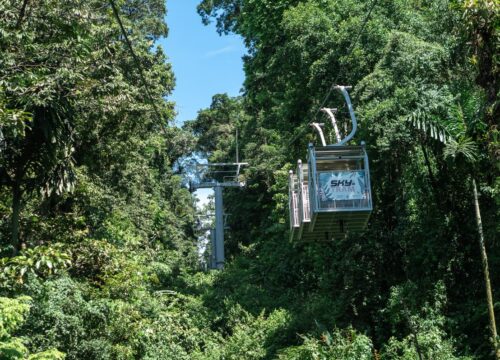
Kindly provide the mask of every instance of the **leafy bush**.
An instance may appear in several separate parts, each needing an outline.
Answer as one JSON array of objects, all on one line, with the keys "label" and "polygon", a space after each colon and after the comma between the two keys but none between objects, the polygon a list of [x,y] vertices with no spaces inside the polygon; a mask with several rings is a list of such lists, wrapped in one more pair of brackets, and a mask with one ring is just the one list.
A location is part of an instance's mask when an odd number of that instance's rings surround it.
[{"label": "leafy bush", "polygon": [[61,360],[65,358],[64,354],[55,349],[51,349],[46,351],[30,355],[28,350],[24,343],[24,339],[11,336],[22,324],[30,309],[30,304],[31,298],[24,296],[14,299],[0,297],[0,358],[7,360],[21,359],[36,360]]},{"label": "leafy bush", "polygon": [[[68,359],[80,359],[84,358],[99,359],[178,359],[187,360],[197,356],[200,360],[206,357],[205,349],[217,349],[221,337],[210,330],[211,324],[208,314],[201,301],[195,297],[183,295],[173,290],[156,291],[149,286],[151,277],[147,276],[148,270],[144,265],[144,276],[130,276],[126,282],[124,276],[106,278],[101,288],[90,286],[65,276],[43,282],[32,280],[28,285],[34,299],[33,313],[24,329],[30,340],[30,346],[35,349],[45,348],[50,345],[65,350]],[[125,276],[128,270],[138,270],[125,264],[123,266]]]},{"label": "leafy bush", "polygon": [[25,280],[26,275],[30,274],[34,276],[39,276],[46,277],[57,273],[64,269],[68,268],[71,264],[71,256],[60,246],[54,244],[50,246],[39,246],[34,248],[30,248],[22,251],[21,255],[10,258],[6,257],[0,259],[0,265],[4,269],[0,274],[0,284],[5,287],[11,287],[17,284],[23,284]]},{"label": "leafy bush", "polygon": [[304,342],[302,345],[288,348],[279,353],[279,359],[288,360],[369,360],[373,359],[373,348],[371,340],[367,336],[360,334],[352,328],[349,328],[344,330],[336,329],[332,332],[327,331],[322,334],[320,339],[303,336]]},{"label": "leafy bush", "polygon": [[431,299],[419,308],[415,301],[415,294],[418,290],[413,282],[407,282],[401,285],[392,287],[387,309],[390,320],[394,326],[399,326],[399,333],[402,326],[407,329],[407,335],[399,339],[393,335],[382,349],[382,359],[389,360],[411,360],[415,359],[452,360],[466,360],[472,358],[457,356],[453,340],[444,332],[445,320],[443,309],[446,303],[445,285],[439,281],[430,295]]},{"label": "leafy bush", "polygon": [[286,326],[290,319],[289,314],[284,310],[276,310],[272,312],[266,317],[263,310],[256,318],[247,312],[238,305],[235,305],[230,312],[229,324],[232,332],[231,336],[226,340],[222,354],[222,359],[234,360],[241,359],[255,360],[269,358],[273,351],[273,335]]}]

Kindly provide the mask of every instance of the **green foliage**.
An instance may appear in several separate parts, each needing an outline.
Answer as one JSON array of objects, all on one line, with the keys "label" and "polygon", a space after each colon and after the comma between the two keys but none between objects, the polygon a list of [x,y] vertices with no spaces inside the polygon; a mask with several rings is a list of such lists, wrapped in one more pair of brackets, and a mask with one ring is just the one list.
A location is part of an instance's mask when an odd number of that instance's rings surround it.
[{"label": "green foliage", "polygon": [[52,350],[48,350],[40,353],[29,355],[27,359],[30,360],[61,360],[65,359],[65,355],[57,350],[53,349]]},{"label": "green foliage", "polygon": [[30,298],[25,296],[16,299],[0,298],[0,310],[1,308],[0,317],[0,338],[3,339],[7,338],[12,333],[21,325],[30,308]]},{"label": "green foliage", "polygon": [[0,275],[1,285],[5,287],[12,287],[15,283],[19,284],[23,284],[26,276],[30,275],[47,277],[69,267],[71,263],[71,256],[63,250],[61,246],[54,243],[51,247],[41,246],[22,251],[21,255],[11,258],[6,257],[0,259],[0,263],[4,271]]},{"label": "green foliage", "polygon": [[12,333],[16,331],[23,323],[30,309],[31,297],[24,296],[13,299],[0,297],[0,358],[8,360],[13,359],[42,360],[63,360],[66,356],[56,349],[52,349],[34,354],[29,355],[28,349],[26,347],[22,338],[12,337]]},{"label": "green foliage", "polygon": [[226,93],[213,96],[210,108],[200,111],[196,121],[187,121],[183,127],[192,133],[196,138],[197,150],[209,155],[211,161],[216,162],[227,160],[228,153],[231,154],[235,153],[235,132],[241,117],[241,101],[236,98],[230,98]]},{"label": "green foliage", "polygon": [[327,331],[322,334],[320,339],[311,338],[303,335],[304,344],[299,346],[289,348],[279,354],[279,359],[294,360],[317,360],[338,359],[353,360],[357,359],[362,360],[369,360],[373,358],[373,350],[371,340],[367,337],[358,333],[351,328],[344,330],[335,329],[332,333]]},{"label": "green foliage", "polygon": [[445,318],[442,314],[447,302],[444,284],[440,282],[436,284],[434,292],[431,295],[431,301],[426,303],[420,308],[415,309],[416,305],[413,300],[418,290],[414,283],[409,282],[400,286],[392,287],[386,312],[392,323],[394,329],[402,325],[408,329],[409,334],[399,340],[394,336],[389,339],[382,352],[382,359],[416,359],[420,357],[423,359],[441,359],[445,360],[460,359],[472,359],[469,357],[461,357],[455,355],[455,347],[452,340],[448,339],[444,330],[445,324]]},{"label": "green foliage", "polygon": [[419,352],[423,359],[450,360],[464,360],[473,359],[469,357],[454,356],[455,351],[452,343],[444,339],[445,335],[443,331],[423,321],[417,323],[419,328],[417,335],[417,343],[414,335],[409,335],[402,340],[398,340],[394,338],[390,338],[383,352],[382,359],[395,360],[408,360],[419,359]]},{"label": "green foliage", "polygon": [[[124,161],[133,154],[151,156],[159,146],[157,133],[173,115],[172,105],[161,99],[172,90],[173,78],[161,49],[152,50],[152,41],[167,32],[161,13],[165,8],[162,1],[151,0],[144,4],[129,4],[133,14],[124,18],[125,26],[135,31],[130,37],[136,48],[136,53],[149,70],[146,75],[151,94],[156,97],[163,119],[156,119],[141,87],[137,67],[127,47],[118,39],[120,31],[112,13],[106,11],[108,3],[97,0],[88,2],[75,1],[62,4],[53,1],[43,2],[39,6],[25,1],[21,11],[15,7],[15,1],[2,1],[2,34],[0,46],[4,55],[0,62],[2,107],[31,114],[31,121],[24,120],[24,136],[18,136],[7,127],[3,133],[1,159],[2,184],[11,189],[12,197],[11,246],[17,251],[24,239],[18,239],[26,195],[33,196],[38,191],[53,204],[56,197],[74,190],[76,166],[89,165],[100,164],[116,177],[120,172],[125,181],[131,172],[137,172],[145,165]],[[102,155],[113,163],[113,170],[109,171],[110,161],[96,161],[96,156]],[[134,132],[136,137],[128,137],[128,132]],[[120,6],[127,7],[124,1]],[[160,13],[150,12],[154,9]]]},{"label": "green foliage", "polygon": [[[154,283],[145,278],[132,276],[125,285],[112,277],[99,289],[77,282],[66,277],[41,283],[35,281],[30,284],[35,304],[32,311],[32,316],[26,326],[32,347],[41,348],[49,344],[55,344],[66,353],[68,359],[92,358],[101,359],[115,358],[178,359],[190,359],[192,354],[201,354],[205,347],[216,347],[211,343],[218,337],[209,330],[210,323],[201,302],[193,297],[183,295],[175,291],[155,290]],[[143,264],[142,269],[146,269],[148,264]]]},{"label": "green foliage", "polygon": [[7,106],[3,91],[0,91],[0,130],[1,128],[0,137],[0,144],[5,148],[5,134],[13,133],[13,136],[25,136],[25,126],[30,123],[31,118],[30,114],[26,112],[17,109],[13,109],[7,108]]},{"label": "green foliage", "polygon": [[221,358],[234,360],[239,359],[260,359],[269,358],[273,350],[275,350],[269,340],[272,336],[281,331],[289,321],[289,314],[283,310],[275,310],[266,317],[263,311],[256,318],[237,305],[230,309],[228,323],[232,330],[232,333],[225,343]]}]

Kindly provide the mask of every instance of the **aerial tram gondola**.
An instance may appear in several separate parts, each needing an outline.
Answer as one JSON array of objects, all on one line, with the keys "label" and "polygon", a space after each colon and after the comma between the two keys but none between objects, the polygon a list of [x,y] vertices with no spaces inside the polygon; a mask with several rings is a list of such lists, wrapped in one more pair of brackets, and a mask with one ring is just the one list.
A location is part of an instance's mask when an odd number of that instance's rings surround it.
[{"label": "aerial tram gondola", "polygon": [[311,125],[318,133],[321,142],[321,146],[308,145],[307,163],[303,164],[299,159],[296,174],[290,171],[289,180],[290,239],[298,241],[328,241],[345,237],[349,233],[361,232],[365,227],[372,211],[372,200],[370,183],[369,164],[364,141],[359,145],[346,145],[354,136],[357,129],[357,122],[348,92],[349,87],[343,86],[337,86],[344,98],[348,108],[352,126],[349,134],[343,138],[335,117],[336,109],[325,108],[321,110],[327,114],[331,121],[337,142],[333,144],[327,144],[323,131],[324,124],[312,123]]}]

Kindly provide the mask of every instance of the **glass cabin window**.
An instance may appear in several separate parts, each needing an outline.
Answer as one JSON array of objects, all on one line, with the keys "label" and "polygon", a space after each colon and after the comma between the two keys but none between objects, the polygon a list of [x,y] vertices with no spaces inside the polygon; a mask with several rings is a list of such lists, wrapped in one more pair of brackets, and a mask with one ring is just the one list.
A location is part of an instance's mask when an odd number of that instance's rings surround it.
[{"label": "glass cabin window", "polygon": [[310,155],[314,156],[310,162],[314,166],[314,170],[309,175],[314,177],[310,184],[310,191],[313,193],[316,209],[320,211],[351,210],[360,210],[371,209],[371,197],[369,183],[369,176],[365,170],[365,154],[359,151],[331,150],[323,151],[320,149],[316,149]]}]

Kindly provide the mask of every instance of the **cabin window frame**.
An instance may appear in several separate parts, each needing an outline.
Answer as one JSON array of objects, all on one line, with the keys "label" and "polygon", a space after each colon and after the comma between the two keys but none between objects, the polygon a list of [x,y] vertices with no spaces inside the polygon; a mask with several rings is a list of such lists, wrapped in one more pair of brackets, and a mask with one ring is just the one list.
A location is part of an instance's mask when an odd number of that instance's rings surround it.
[{"label": "cabin window frame", "polygon": [[[310,143],[308,154],[308,179],[311,213],[353,212],[372,212],[373,206],[368,157],[364,146],[328,146],[317,149]],[[329,171],[344,171],[348,172],[357,171],[363,171],[364,174],[366,199],[333,200],[335,205],[334,207],[323,207],[320,202],[319,180],[319,174],[327,171],[317,171],[318,161],[317,153],[326,153],[331,151],[332,156],[324,156],[320,160],[332,161],[332,165],[337,160],[362,160],[362,169],[347,169],[345,170],[333,169]],[[355,205],[357,202],[359,205]]]}]

